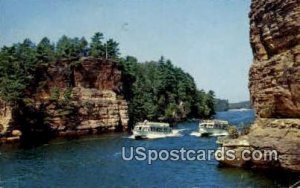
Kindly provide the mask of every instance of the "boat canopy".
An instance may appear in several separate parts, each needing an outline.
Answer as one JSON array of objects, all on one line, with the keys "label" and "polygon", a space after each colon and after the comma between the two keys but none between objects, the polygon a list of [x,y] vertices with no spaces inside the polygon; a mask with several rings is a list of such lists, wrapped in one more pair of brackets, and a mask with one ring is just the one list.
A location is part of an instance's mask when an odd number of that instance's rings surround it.
[{"label": "boat canopy", "polygon": [[167,123],[155,122],[150,122],[146,121],[148,122],[140,122],[135,125],[138,126],[142,126],[157,127],[169,127],[171,126]]},{"label": "boat canopy", "polygon": [[220,120],[202,120],[201,119],[200,124],[221,124],[228,125],[229,124],[228,121]]},{"label": "boat canopy", "polygon": [[220,120],[202,120],[201,122],[200,120],[199,126],[203,127],[212,128],[224,128],[228,126],[229,125],[228,121]]}]

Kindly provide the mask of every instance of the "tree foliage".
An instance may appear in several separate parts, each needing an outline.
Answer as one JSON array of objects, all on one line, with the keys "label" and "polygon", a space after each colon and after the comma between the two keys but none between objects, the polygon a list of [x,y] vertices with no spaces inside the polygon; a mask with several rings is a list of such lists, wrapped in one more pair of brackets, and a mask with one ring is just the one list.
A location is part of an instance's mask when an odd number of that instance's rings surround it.
[{"label": "tree foliage", "polygon": [[166,60],[162,57],[159,61],[154,61],[142,63],[138,63],[136,58],[129,56],[120,60],[123,68],[124,84],[124,91],[126,99],[129,101],[129,112],[132,123],[146,119],[150,120],[167,119],[202,118],[207,118],[214,114],[214,92],[210,91],[207,93],[202,90],[197,90],[195,83],[191,75],[190,75],[179,68],[174,66],[170,60]]},{"label": "tree foliage", "polygon": [[119,55],[120,55],[118,45],[119,47],[119,43],[118,43],[112,39],[110,39],[106,42],[105,47],[106,49],[105,54],[106,52],[106,57],[110,59],[117,59]]},{"label": "tree foliage", "polygon": [[93,37],[92,37],[90,53],[91,53],[91,56],[96,57],[105,57],[105,46],[103,45],[103,41],[102,41],[104,38],[103,33],[98,32],[96,33],[95,33]]},{"label": "tree foliage", "polygon": [[229,101],[224,99],[215,99],[215,110],[220,112],[223,111],[227,111],[229,108]]},{"label": "tree foliage", "polygon": [[47,64],[62,59],[77,59],[81,57],[90,56],[101,58],[118,59],[119,55],[119,44],[112,39],[110,39],[105,43],[101,42],[104,38],[102,33],[97,32],[92,38],[91,45],[84,37],[80,38],[71,38],[65,35],[64,35],[58,40],[56,44],[51,42],[46,36],[36,45],[29,39],[25,39],[22,43],[15,44],[9,47],[5,46],[0,50],[0,98],[10,103],[14,103],[23,98],[25,91],[30,85],[35,76],[35,72],[37,67],[42,64]]},{"label": "tree foliage", "polygon": [[51,44],[50,40],[46,37],[44,37],[39,43],[37,46],[37,55],[36,55],[39,62],[40,63],[47,63],[55,60],[55,48],[54,44]]},{"label": "tree foliage", "polygon": [[[126,99],[129,103],[129,110],[130,120],[133,122],[141,121],[145,119],[151,120],[170,119],[199,118],[207,118],[214,114],[215,97],[213,91],[206,92],[202,90],[198,90],[195,84],[193,77],[179,68],[173,65],[171,61],[162,57],[157,61],[151,61],[143,63],[139,63],[135,57],[128,56],[124,58],[120,58],[119,43],[111,39],[104,42],[104,35],[98,31],[91,39],[91,44],[84,38],[71,38],[65,35],[60,38],[56,44],[45,37],[36,45],[27,38],[21,43],[14,44],[10,47],[3,47],[0,52],[0,98],[10,103],[14,103],[22,99],[31,83],[35,78],[35,71],[41,65],[45,65],[65,59],[71,59],[73,62],[72,66],[77,65],[79,57],[91,56],[104,59],[105,58],[118,60],[122,68],[123,82],[123,93]],[[53,100],[59,97],[58,88],[52,88],[52,98]],[[65,101],[70,100],[71,94],[69,91],[64,94]]]},{"label": "tree foliage", "polygon": [[14,103],[22,98],[24,94],[23,92],[33,78],[32,74],[35,69],[37,64],[36,47],[29,39],[24,39],[23,43],[19,43],[14,45],[10,47],[6,47],[6,46],[1,49],[0,56],[0,95],[1,99],[10,103]]}]

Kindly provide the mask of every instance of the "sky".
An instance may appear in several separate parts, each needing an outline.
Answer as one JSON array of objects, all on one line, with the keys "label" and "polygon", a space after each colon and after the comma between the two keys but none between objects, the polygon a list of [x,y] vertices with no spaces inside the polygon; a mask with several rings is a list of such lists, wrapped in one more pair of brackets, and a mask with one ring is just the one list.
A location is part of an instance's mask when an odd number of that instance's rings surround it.
[{"label": "sky", "polygon": [[103,32],[106,38],[112,38],[119,42],[122,56],[131,55],[136,57],[141,61],[157,60],[162,56],[172,61],[176,65],[192,75],[199,89],[213,90],[218,98],[227,99],[231,102],[249,100],[248,81],[248,73],[252,60],[252,53],[249,42],[249,23],[248,14],[250,10],[250,0],[48,0],[0,0],[0,46],[9,45],[22,41],[28,37],[37,44],[45,35],[55,42],[64,34],[70,37],[85,37],[89,40],[95,32]]}]

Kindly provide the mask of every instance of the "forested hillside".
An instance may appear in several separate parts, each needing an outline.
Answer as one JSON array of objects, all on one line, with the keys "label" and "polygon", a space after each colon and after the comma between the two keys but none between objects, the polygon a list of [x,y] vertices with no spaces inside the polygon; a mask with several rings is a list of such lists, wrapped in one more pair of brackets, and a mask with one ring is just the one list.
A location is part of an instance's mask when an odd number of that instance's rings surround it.
[{"label": "forested hillside", "polygon": [[180,120],[188,118],[207,118],[214,114],[214,92],[210,90],[207,94],[204,90],[197,90],[193,77],[179,68],[173,65],[170,60],[165,60],[162,56],[159,61],[154,61],[142,63],[138,63],[137,59],[133,57],[127,57],[125,58],[121,58],[121,63],[124,69],[125,87],[124,85],[125,96],[129,102],[129,114],[134,122],[144,120],[142,119],[157,120]]},{"label": "forested hillside", "polygon": [[37,44],[33,43],[30,39],[25,39],[22,43],[18,43],[8,47],[5,46],[1,48],[0,57],[0,98],[11,105],[15,105],[29,97],[27,92],[36,79],[36,71],[38,67],[54,64],[62,60],[70,60],[74,62],[71,66],[76,66],[80,58],[89,56],[117,61],[122,71],[123,89],[122,93],[129,104],[129,114],[131,122],[141,121],[145,119],[152,120],[182,120],[188,118],[207,118],[215,113],[214,106],[214,92],[210,90],[207,94],[204,90],[198,90],[192,76],[172,64],[170,60],[167,60],[162,57],[159,61],[140,62],[134,57],[121,57],[120,55],[118,43],[112,39],[104,40],[103,34],[98,32],[91,39],[89,43],[84,37],[80,38],[71,38],[63,35],[56,43],[51,42],[48,38],[44,38]]}]

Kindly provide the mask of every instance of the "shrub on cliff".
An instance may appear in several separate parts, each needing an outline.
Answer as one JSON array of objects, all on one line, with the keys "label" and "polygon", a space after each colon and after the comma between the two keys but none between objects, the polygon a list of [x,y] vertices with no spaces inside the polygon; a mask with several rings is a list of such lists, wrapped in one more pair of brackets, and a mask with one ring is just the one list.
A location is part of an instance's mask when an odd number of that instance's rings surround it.
[{"label": "shrub on cliff", "polygon": [[239,137],[239,133],[236,127],[234,126],[229,126],[228,131],[229,135],[229,139],[230,138],[234,139]]}]

